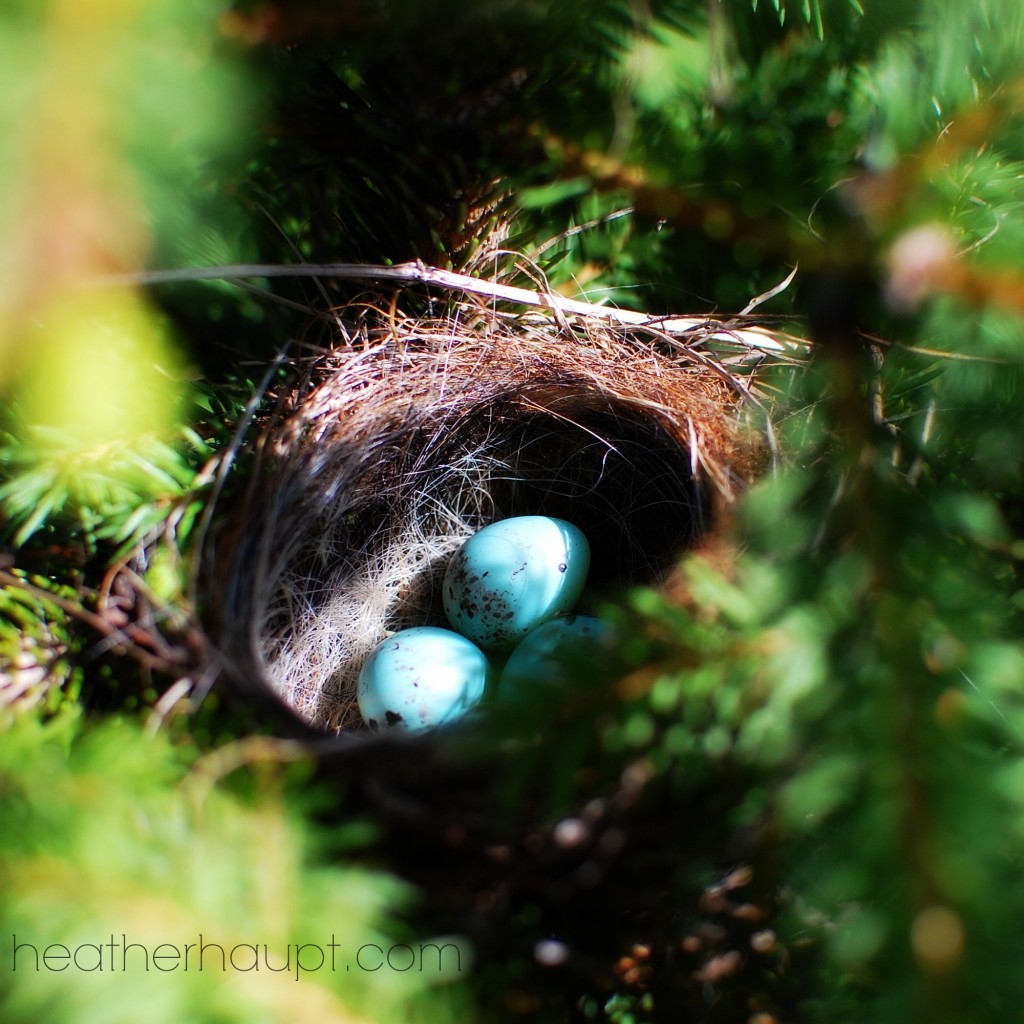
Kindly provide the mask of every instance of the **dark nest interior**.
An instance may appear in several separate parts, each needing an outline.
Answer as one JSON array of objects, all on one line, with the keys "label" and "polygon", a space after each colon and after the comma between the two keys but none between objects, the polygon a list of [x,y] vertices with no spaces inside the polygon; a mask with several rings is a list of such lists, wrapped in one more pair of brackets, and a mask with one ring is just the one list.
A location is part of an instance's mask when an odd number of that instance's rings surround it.
[{"label": "dark nest interior", "polygon": [[245,685],[278,698],[297,719],[327,732],[361,727],[353,692],[365,656],[392,631],[418,625],[445,625],[439,587],[448,556],[474,531],[497,519],[530,513],[562,517],[580,526],[592,544],[592,569],[582,611],[634,584],[659,585],[669,575],[683,552],[708,533],[756,463],[759,444],[742,425],[752,399],[750,376],[728,368],[709,345],[720,325],[674,337],[658,329],[542,312],[510,313],[469,302],[452,306],[447,316],[422,319],[364,304],[341,310],[342,337],[333,350],[319,357],[276,419],[263,425],[246,491],[224,513],[207,586],[213,638]]}]

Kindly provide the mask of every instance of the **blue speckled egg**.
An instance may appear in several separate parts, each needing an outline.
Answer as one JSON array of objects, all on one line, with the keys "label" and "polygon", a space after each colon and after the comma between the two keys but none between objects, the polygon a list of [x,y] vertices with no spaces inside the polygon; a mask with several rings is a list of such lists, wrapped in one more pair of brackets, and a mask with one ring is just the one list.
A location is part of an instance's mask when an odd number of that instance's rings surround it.
[{"label": "blue speckled egg", "polygon": [[357,699],[363,719],[372,728],[417,732],[457,720],[482,698],[492,670],[485,654],[469,640],[449,630],[435,627],[417,627],[398,632],[377,646],[364,663],[357,683]]},{"label": "blue speckled egg", "polygon": [[443,587],[443,606],[453,628],[486,649],[509,650],[538,625],[571,610],[583,591],[590,565],[590,549],[587,539],[577,527],[563,520],[544,516],[525,516],[501,520],[479,530],[453,555],[446,572]]},{"label": "blue speckled egg", "polygon": [[556,687],[565,684],[581,671],[590,676],[611,672],[609,657],[616,643],[616,632],[610,624],[594,617],[575,615],[549,621],[532,630],[512,652],[501,673],[497,689],[497,699],[501,701],[516,697],[522,690],[540,685]]}]

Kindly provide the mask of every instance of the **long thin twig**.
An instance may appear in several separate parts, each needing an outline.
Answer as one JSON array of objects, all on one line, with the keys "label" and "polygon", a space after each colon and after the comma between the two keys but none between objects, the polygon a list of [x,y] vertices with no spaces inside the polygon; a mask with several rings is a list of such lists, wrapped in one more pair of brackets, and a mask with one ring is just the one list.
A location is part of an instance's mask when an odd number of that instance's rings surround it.
[{"label": "long thin twig", "polygon": [[[562,313],[597,318],[635,326],[656,325],[659,330],[671,334],[684,334],[714,327],[719,321],[705,317],[687,317],[683,316],[653,317],[644,312],[603,306],[563,297],[549,291],[539,292],[472,277],[428,266],[419,260],[391,266],[345,263],[288,265],[276,264],[246,264],[136,272],[106,276],[100,280],[101,284],[146,286],[172,283],[261,277],[266,278],[331,277],[352,280],[379,280],[405,284],[417,283],[480,295],[528,306],[553,309]],[[713,337],[761,350],[780,352],[791,350],[793,346],[782,341],[771,331],[757,327],[714,332]]]},{"label": "long thin twig", "polygon": [[268,367],[255,392],[250,398],[240,418],[229,444],[219,460],[214,478],[210,496],[205,505],[197,527],[194,548],[196,555],[189,577],[188,596],[191,606],[196,608],[197,602],[199,568],[203,561],[205,545],[215,508],[231,468],[259,406],[263,399],[278,369],[286,357],[291,341],[286,341]]},{"label": "long thin twig", "polygon": [[529,254],[531,260],[535,260],[542,254],[561,242],[596,227],[634,213],[634,208],[630,205],[570,228],[549,239],[537,247]]}]

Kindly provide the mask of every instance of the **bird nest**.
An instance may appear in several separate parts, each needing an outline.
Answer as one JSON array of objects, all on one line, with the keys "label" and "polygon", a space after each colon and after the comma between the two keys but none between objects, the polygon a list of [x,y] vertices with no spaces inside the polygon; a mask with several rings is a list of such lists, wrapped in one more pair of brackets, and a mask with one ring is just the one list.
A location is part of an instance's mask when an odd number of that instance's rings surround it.
[{"label": "bird nest", "polygon": [[732,333],[719,323],[687,325],[682,334],[669,323],[630,324],[608,316],[548,311],[511,312],[477,301],[452,302],[441,317],[404,316],[394,301],[388,311],[366,302],[339,311],[343,340],[313,363],[303,385],[287,398],[285,411],[262,430],[253,471],[217,538],[208,594],[216,622],[213,636],[240,679],[283,702],[299,720],[326,731],[360,727],[354,687],[364,658],[389,632],[417,625],[445,625],[439,588],[448,557],[473,532],[496,519],[525,514],[555,515],[578,525],[590,540],[593,556],[586,602],[594,605],[632,585],[661,585],[683,553],[711,530],[758,462],[763,447],[746,414],[757,405],[750,366],[770,349],[769,334]]}]

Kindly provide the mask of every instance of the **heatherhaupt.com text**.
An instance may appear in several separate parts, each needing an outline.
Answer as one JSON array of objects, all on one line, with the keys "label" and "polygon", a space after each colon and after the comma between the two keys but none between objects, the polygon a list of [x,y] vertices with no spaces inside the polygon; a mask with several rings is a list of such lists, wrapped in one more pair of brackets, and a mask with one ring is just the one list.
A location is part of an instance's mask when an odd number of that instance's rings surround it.
[{"label": "heatherhaupt.com text", "polygon": [[462,971],[462,949],[454,942],[381,945],[369,942],[346,952],[332,934],[328,942],[291,943],[284,946],[250,942],[229,944],[207,940],[201,932],[190,942],[143,943],[132,941],[123,933],[119,936],[110,933],[108,941],[78,943],[42,942],[12,933],[8,957],[0,958],[0,967],[13,973],[76,972],[89,973],[170,972],[265,972],[292,976],[297,981],[308,973],[357,971],[428,972],[448,975]]}]

